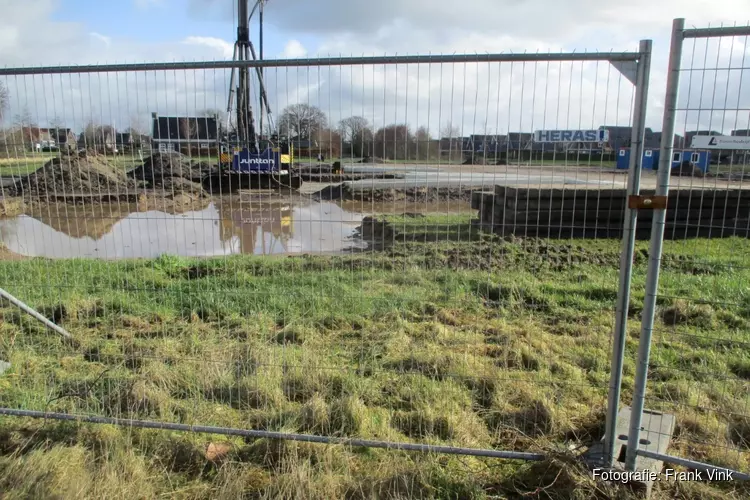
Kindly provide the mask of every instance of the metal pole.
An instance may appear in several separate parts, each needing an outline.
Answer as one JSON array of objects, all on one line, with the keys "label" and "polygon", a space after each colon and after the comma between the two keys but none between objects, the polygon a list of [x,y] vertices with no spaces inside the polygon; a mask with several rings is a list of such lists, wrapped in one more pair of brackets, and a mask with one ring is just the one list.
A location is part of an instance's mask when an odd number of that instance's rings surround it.
[{"label": "metal pole", "polygon": [[246,59],[235,61],[192,61],[145,63],[124,63],[100,65],[76,65],[0,68],[0,76],[12,76],[50,74],[107,73],[137,71],[158,71],[201,70],[241,68],[344,66],[375,65],[422,64],[488,62],[527,62],[632,61],[636,61],[640,54],[633,52],[565,52],[561,53],[450,54],[434,55],[330,57],[322,58],[274,59],[255,61]]},{"label": "metal pole", "polygon": [[[654,212],[650,244],[646,288],[636,371],[634,393],[631,408],[631,420],[628,438],[626,457],[626,469],[634,470],[638,450],[644,405],[650,351],[653,328],[666,214],[666,209],[661,209]],[[684,19],[674,19],[673,25],[663,123],[657,181],[656,196],[668,196],[674,138],[683,39]]]},{"label": "metal pole", "polygon": [[706,28],[687,29],[683,30],[683,39],[690,38],[730,37],[739,36],[750,36],[750,26],[726,26],[728,27]]},{"label": "metal pole", "polygon": [[[260,96],[259,117],[259,133],[261,137],[263,137],[264,129],[263,130],[264,120],[264,108],[262,84],[263,80],[263,68],[259,67],[258,69],[261,88]],[[259,0],[259,60],[263,61],[263,22],[264,4],[264,0]]]},{"label": "metal pole", "polygon": [[61,327],[57,325],[26,304],[15,297],[0,287],[0,297],[5,299],[42,323],[46,326],[67,339],[72,339],[71,334]]},{"label": "metal pole", "polygon": [[[637,219],[637,210],[631,210],[626,203],[620,266],[619,286],[615,325],[607,412],[605,426],[605,435],[604,458],[608,466],[612,466],[615,451],[617,419],[621,390],[623,362],[627,333],[627,324],[631,281]],[[640,191],[641,166],[644,146],[645,127],[652,44],[651,40],[641,40],[640,45],[640,56],[637,67],[635,99],[631,140],[628,190],[627,195],[638,195]]]},{"label": "metal pole", "polygon": [[750,475],[736,470],[711,465],[705,463],[664,454],[645,450],[638,450],[637,454],[641,456],[692,469],[706,472],[713,471],[725,477],[730,476],[734,480],[741,480],[746,481],[750,480]]},{"label": "metal pole", "polygon": [[379,448],[428,453],[437,453],[532,461],[540,461],[546,458],[544,454],[536,453],[468,448],[423,444],[405,443],[301,434],[207,426],[196,426],[192,425],[109,417],[74,415],[64,413],[0,408],[0,415],[102,424],[117,425],[131,427],[182,431],[212,434],[288,440],[305,442],[374,448]]}]

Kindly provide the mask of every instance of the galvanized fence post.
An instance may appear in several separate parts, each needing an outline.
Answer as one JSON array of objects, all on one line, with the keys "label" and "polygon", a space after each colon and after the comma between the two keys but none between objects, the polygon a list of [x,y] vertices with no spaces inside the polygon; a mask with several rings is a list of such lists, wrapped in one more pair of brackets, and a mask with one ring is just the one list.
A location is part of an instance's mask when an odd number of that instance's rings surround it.
[{"label": "galvanized fence post", "polygon": [[[633,399],[631,409],[632,413],[628,437],[626,456],[626,469],[634,470],[639,443],[645,399],[646,386],[648,375],[648,366],[655,316],[655,309],[666,217],[666,209],[655,210],[650,240],[649,259],[646,287],[635,379]],[[683,42],[684,19],[675,19],[673,24],[664,111],[656,192],[657,196],[668,196],[674,138]]]},{"label": "galvanized fence post", "polygon": [[[637,219],[637,210],[630,209],[626,203],[620,264],[619,286],[616,313],[607,410],[605,428],[605,438],[604,457],[607,465],[612,466],[615,451],[617,419],[621,389],[623,362],[627,332],[627,324]],[[634,102],[628,186],[627,191],[628,196],[640,194],[641,165],[644,147],[645,127],[652,44],[651,40],[641,40],[639,49],[640,55],[637,66],[635,98]]]}]

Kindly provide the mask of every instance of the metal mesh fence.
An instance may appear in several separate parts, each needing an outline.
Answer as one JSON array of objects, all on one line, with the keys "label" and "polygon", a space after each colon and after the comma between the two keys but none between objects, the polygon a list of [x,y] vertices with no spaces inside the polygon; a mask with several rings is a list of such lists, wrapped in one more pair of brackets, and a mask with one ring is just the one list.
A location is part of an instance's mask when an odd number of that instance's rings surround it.
[{"label": "metal mesh fence", "polygon": [[[263,71],[272,116],[264,116],[265,128],[293,149],[293,169],[304,180],[297,190],[255,174],[227,176],[218,165],[223,132],[231,133],[233,115],[225,111],[229,68],[15,74],[3,76],[17,118],[3,134],[3,201],[7,217],[0,221],[5,257],[0,275],[3,287],[67,329],[76,342],[68,342],[11,307],[5,307],[3,357],[11,362],[1,406],[60,413],[486,449],[534,450],[540,441],[597,439],[605,409],[624,205],[615,203],[613,193],[624,193],[626,177],[615,170],[618,148],[630,146],[634,87],[607,59],[635,60],[637,55],[584,54],[567,59],[555,55],[481,62],[272,66]],[[534,130],[595,130],[609,126],[608,141],[536,142]]]},{"label": "metal mesh fence", "polygon": [[[674,107],[668,102],[665,131],[671,116],[675,130],[674,144],[662,143],[661,167],[671,168],[671,181],[667,175],[669,209],[664,224],[663,254],[653,269],[662,269],[660,274],[649,273],[647,286],[659,281],[658,294],[652,296],[654,317],[651,328],[646,317],[641,335],[652,334],[650,358],[643,339],[638,365],[647,366],[648,384],[644,405],[648,410],[673,414],[676,421],[669,454],[681,458],[748,473],[747,426],[748,419],[746,358],[743,353],[746,343],[746,320],[748,207],[745,151],[742,146],[716,147],[712,141],[747,137],[748,124],[748,95],[746,87],[748,46],[745,28],[715,29],[712,38],[703,30],[685,30],[677,23],[672,47],[676,78],[669,85],[666,95],[679,91]],[[660,439],[659,432],[642,432],[643,444]],[[645,272],[635,282],[641,285],[646,278]],[[636,377],[636,397],[640,391]]]}]

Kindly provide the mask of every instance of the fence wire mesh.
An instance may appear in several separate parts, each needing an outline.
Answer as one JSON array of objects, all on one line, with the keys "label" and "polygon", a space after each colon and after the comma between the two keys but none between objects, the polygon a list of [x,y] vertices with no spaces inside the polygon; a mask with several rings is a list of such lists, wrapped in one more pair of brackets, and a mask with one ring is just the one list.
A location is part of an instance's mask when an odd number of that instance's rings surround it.
[{"label": "fence wire mesh", "polygon": [[[677,81],[679,93],[676,109],[674,150],[670,159],[672,170],[659,283],[646,397],[646,408],[675,414],[676,426],[669,454],[746,473],[748,469],[748,384],[747,357],[743,352],[747,345],[747,288],[748,254],[747,239],[750,220],[747,185],[747,149],[722,150],[711,146],[707,137],[703,146],[693,142],[696,136],[748,136],[749,123],[747,81],[748,36],[724,36],[717,30],[714,38],[694,37],[680,31],[677,43],[682,44],[681,70]],[[649,432],[651,441],[659,437]]]},{"label": "fence wire mesh", "polygon": [[[554,442],[589,443],[602,437],[607,398],[627,177],[620,149],[631,146],[634,86],[602,53],[563,58],[539,55],[516,61],[267,67],[263,75],[272,116],[264,116],[264,135],[291,149],[294,173],[303,179],[299,190],[258,174],[227,176],[219,164],[224,140],[232,154],[234,112],[227,112],[229,68],[15,74],[0,77],[10,94],[14,121],[0,140],[4,218],[0,220],[1,286],[68,330],[76,341],[70,343],[11,306],[3,307],[1,358],[10,361],[0,393],[0,407],[195,425],[444,445],[487,450],[542,451]],[[594,130],[606,128],[609,138],[550,143],[534,140],[535,130]],[[368,457],[348,454],[353,475]],[[658,138],[646,134],[645,147],[658,149]]]}]

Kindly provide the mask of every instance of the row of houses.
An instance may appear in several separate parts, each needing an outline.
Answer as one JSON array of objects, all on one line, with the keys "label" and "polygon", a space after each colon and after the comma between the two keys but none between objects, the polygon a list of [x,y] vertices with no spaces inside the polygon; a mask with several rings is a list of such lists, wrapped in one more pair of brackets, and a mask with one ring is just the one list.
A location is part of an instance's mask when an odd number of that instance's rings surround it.
[{"label": "row of houses", "polygon": [[151,137],[141,134],[136,135],[130,132],[117,132],[112,127],[101,126],[94,129],[76,134],[72,129],[60,127],[21,127],[18,147],[35,151],[46,151],[69,150],[93,148],[100,149],[109,152],[126,151],[135,146],[141,147],[145,143],[150,143]]}]

